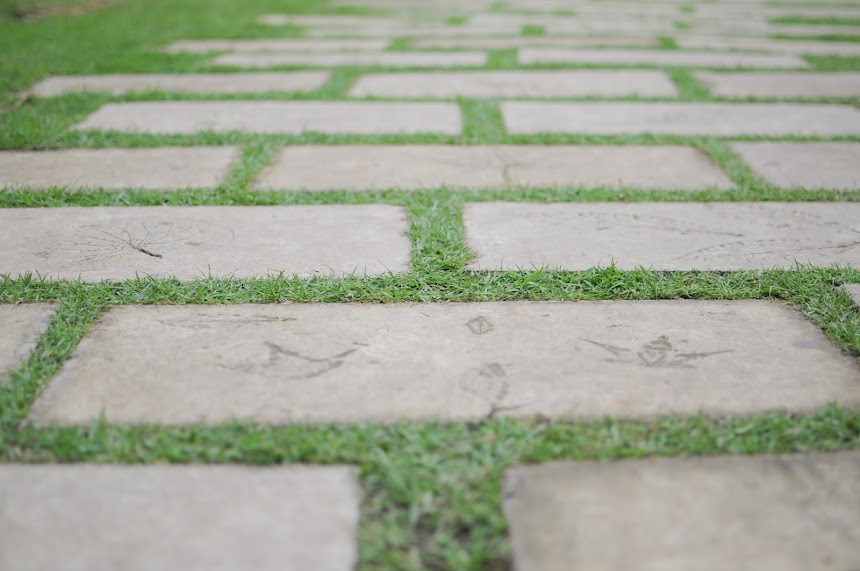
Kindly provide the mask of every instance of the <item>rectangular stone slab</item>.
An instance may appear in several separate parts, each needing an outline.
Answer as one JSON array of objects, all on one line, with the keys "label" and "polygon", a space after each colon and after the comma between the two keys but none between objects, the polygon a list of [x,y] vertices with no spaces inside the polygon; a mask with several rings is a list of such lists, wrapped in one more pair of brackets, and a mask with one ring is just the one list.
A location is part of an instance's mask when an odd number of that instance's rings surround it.
[{"label": "rectangular stone slab", "polygon": [[596,569],[618,571],[636,569],[694,569],[701,571],[823,571],[855,569],[860,557],[860,452],[841,452],[821,454],[657,458],[594,462],[559,462],[511,468],[504,474],[504,508],[511,532],[515,568],[519,571],[553,571],[565,569]]},{"label": "rectangular stone slab", "polygon": [[770,183],[783,188],[802,187],[812,189],[843,189],[860,190],[860,143],[818,142],[737,142],[728,144],[752,169],[758,175]]},{"label": "rectangular stone slab", "polygon": [[675,34],[676,41],[680,47],[686,49],[693,48],[716,49],[755,50],[777,53],[819,55],[860,55],[860,42],[806,41],[779,40],[763,38],[753,38],[722,36],[705,36],[699,33],[689,35]]},{"label": "rectangular stone slab", "polygon": [[546,132],[596,134],[639,134],[648,133],[704,136],[787,135],[825,136],[830,135],[860,135],[860,113],[851,105],[705,103],[598,102],[502,102],[500,106],[507,130],[512,134],[532,134]]},{"label": "rectangular stone slab", "polygon": [[408,271],[410,244],[406,236],[407,222],[403,209],[386,205],[317,205],[313,206],[259,206],[123,207],[0,209],[0,274],[18,275],[29,272],[51,278],[89,281],[133,279],[136,275],[171,276],[187,280],[208,276],[248,278],[279,273],[305,275],[320,273],[330,275],[399,272]]},{"label": "rectangular stone slab", "polygon": [[860,284],[843,284],[841,287],[842,290],[850,296],[856,307],[860,310]]},{"label": "rectangular stone slab", "polygon": [[290,146],[283,149],[271,165],[263,171],[254,186],[265,189],[322,191],[339,189],[358,190],[439,188],[444,186],[474,188],[598,186],[683,189],[732,188],[733,182],[700,151],[691,147],[669,146],[483,146],[407,145],[393,146],[341,145],[335,146]]},{"label": "rectangular stone slab", "polygon": [[803,97],[851,97],[860,96],[860,73],[850,72],[768,72],[754,73],[694,72],[694,76],[708,88],[713,95],[731,97],[767,97],[780,98]]},{"label": "rectangular stone slab", "polygon": [[55,305],[42,303],[24,304],[13,304],[5,303],[0,305],[0,383],[4,380],[7,374],[22,364],[32,350],[36,347],[38,340],[48,327],[51,318],[56,309]]},{"label": "rectangular stone slab", "polygon": [[458,135],[462,128],[460,109],[455,103],[362,102],[275,101],[199,101],[167,102],[128,102],[107,104],[89,116],[75,127],[79,130],[94,129],[159,134],[193,134],[207,131],[222,132],[239,131],[276,134],[300,134],[310,132],[341,134],[401,134],[434,133]]},{"label": "rectangular stone slab", "polygon": [[518,59],[519,64],[552,63],[570,63],[593,64],[690,66],[703,67],[754,67],[777,68],[801,68],[808,67],[808,63],[799,57],[790,55],[748,54],[725,52],[694,52],[674,50],[603,50],[593,49],[589,50],[525,48],[519,50]]},{"label": "rectangular stone slab", "polygon": [[598,266],[605,267],[614,262],[620,269],[631,270],[641,266],[659,271],[717,270],[722,271],[793,268],[796,262],[828,267],[833,264],[860,266],[860,203],[559,203],[553,204],[496,202],[465,204],[463,214],[468,245],[479,257],[468,267],[473,270],[528,270],[541,267],[579,271]]},{"label": "rectangular stone slab", "polygon": [[32,89],[32,93],[41,97],[50,97],[72,92],[106,92],[118,94],[134,91],[145,91],[154,90],[172,92],[227,94],[281,92],[306,92],[321,88],[330,79],[330,72],[322,71],[299,71],[295,72],[257,73],[163,74],[125,74],[78,76],[57,76],[48,78],[35,85]]},{"label": "rectangular stone slab", "polygon": [[236,40],[180,40],[169,45],[165,50],[169,53],[204,53],[216,51],[243,52],[286,51],[291,52],[323,52],[380,51],[385,49],[390,42],[385,39],[335,40],[318,40],[301,38],[303,39],[258,39]]},{"label": "rectangular stone slab", "polygon": [[342,66],[424,67],[484,66],[488,58],[485,52],[452,52],[448,51],[426,52],[409,51],[409,52],[350,53],[308,54],[284,53],[241,53],[221,55],[213,60],[213,64],[243,67],[306,66],[321,66],[325,67]]},{"label": "rectangular stone slab", "polygon": [[124,570],[131,571],[209,569],[351,571],[357,561],[357,530],[360,496],[357,469],[344,466],[294,466],[271,468],[230,466],[180,465],[127,466],[115,465],[20,465],[0,464],[0,568],[27,571],[51,569]]},{"label": "rectangular stone slab", "polygon": [[0,151],[0,187],[49,188],[54,187],[120,190],[131,188],[169,190],[197,187],[216,187],[226,179],[232,167],[241,157],[241,150],[236,147],[159,147],[124,149],[70,149],[46,151]]},{"label": "rectangular stone slab", "polygon": [[637,37],[569,37],[547,36],[520,36],[518,37],[492,38],[417,38],[410,43],[413,48],[484,49],[510,49],[529,46],[565,46],[569,47],[584,46],[657,46],[657,38]]},{"label": "rectangular stone slab", "polygon": [[677,88],[664,72],[652,70],[596,70],[546,71],[527,70],[518,71],[430,72],[372,74],[364,75],[355,83],[350,91],[350,96],[413,97],[548,97],[595,95],[606,96],[660,96],[673,97],[677,95]]},{"label": "rectangular stone slab", "polygon": [[847,406],[860,405],[860,368],[796,310],[782,303],[763,301],[620,301],[616,302],[514,302],[427,304],[301,304],[212,306],[123,306],[107,310],[32,409],[28,419],[36,425],[89,425],[104,415],[108,422],[124,424],[217,424],[243,418],[266,424],[395,422],[434,419],[457,421],[504,416],[596,419],[606,416],[640,418],[672,414],[756,414],[774,410],[810,411],[834,402]]}]

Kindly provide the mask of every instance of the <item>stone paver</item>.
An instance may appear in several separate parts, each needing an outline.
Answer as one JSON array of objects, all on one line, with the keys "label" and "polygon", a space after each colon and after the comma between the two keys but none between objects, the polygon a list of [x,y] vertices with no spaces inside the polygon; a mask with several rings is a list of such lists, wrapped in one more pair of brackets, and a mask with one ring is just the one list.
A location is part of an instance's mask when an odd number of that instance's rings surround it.
[{"label": "stone paver", "polygon": [[43,97],[50,97],[72,92],[88,91],[121,94],[125,92],[155,90],[172,92],[233,94],[237,93],[298,92],[312,91],[321,88],[330,78],[330,72],[322,71],[297,71],[295,72],[263,73],[174,74],[122,74],[83,76],[58,76],[45,79],[34,86],[31,93]]},{"label": "stone paver", "polygon": [[695,77],[701,81],[714,95],[733,97],[773,97],[777,98],[800,97],[851,97],[860,96],[860,73],[850,72],[782,72],[778,73],[770,72],[754,73],[694,72]]},{"label": "stone paver", "polygon": [[130,279],[138,275],[174,276],[185,280],[208,276],[258,277],[281,271],[288,275],[334,274],[401,272],[408,270],[410,244],[406,236],[407,222],[402,209],[386,205],[333,205],[329,206],[277,206],[123,207],[0,209],[0,275],[33,272],[51,278],[93,281],[108,279]]},{"label": "stone paver", "polygon": [[216,187],[225,180],[231,168],[241,157],[241,150],[236,147],[158,147],[125,149],[70,149],[47,151],[0,151],[0,187],[48,188],[57,187],[120,190],[130,188],[172,190],[195,187]]},{"label": "stone paver", "polygon": [[339,145],[335,146],[292,146],[284,148],[273,162],[261,175],[255,186],[266,189],[323,191],[336,189],[365,190],[400,188],[404,189],[435,188],[444,186],[472,188],[597,186],[682,189],[733,188],[731,180],[699,150],[687,147],[661,146],[467,146],[433,145],[369,146]]},{"label": "stone paver", "polygon": [[32,349],[36,347],[39,338],[45,331],[56,308],[50,304],[6,304],[0,304],[0,383],[4,379],[7,373],[22,364]]},{"label": "stone paver", "polygon": [[860,284],[843,284],[840,288],[844,291],[850,296],[853,301],[855,306],[860,310]]},{"label": "stone paver", "polygon": [[357,530],[360,494],[356,469],[344,466],[294,466],[273,468],[188,465],[123,466],[119,465],[4,465],[0,465],[0,568],[21,571],[38,571],[47,569],[155,571],[252,569],[263,570],[351,571],[357,561]]},{"label": "stone paver", "polygon": [[267,67],[291,65],[296,66],[376,66],[399,67],[443,67],[466,66],[484,66],[488,60],[485,52],[407,52],[352,53],[306,54],[274,53],[239,53],[222,55],[213,60],[214,64],[244,67]]},{"label": "stone paver", "polygon": [[169,45],[165,50],[170,53],[205,53],[214,51],[249,52],[283,51],[292,52],[323,52],[380,51],[385,49],[390,42],[384,39],[336,40],[291,39],[247,39],[245,40],[180,40]]},{"label": "stone paver", "polygon": [[94,129],[161,134],[192,134],[205,131],[227,132],[238,131],[278,134],[299,134],[309,132],[345,134],[411,134],[427,132],[454,135],[460,134],[462,127],[460,108],[454,103],[412,103],[291,101],[287,102],[259,101],[195,101],[191,102],[132,102],[107,104],[76,126],[77,129]]},{"label": "stone paver", "polygon": [[521,71],[429,72],[367,74],[360,78],[349,91],[351,96],[414,97],[551,97],[596,95],[603,96],[658,96],[675,97],[678,92],[674,84],[664,72],[649,70],[596,70],[542,71],[529,70]]},{"label": "stone paver", "polygon": [[641,266],[660,271],[719,270],[766,270],[774,267],[793,268],[796,262],[825,266],[835,263],[860,267],[860,243],[856,238],[860,228],[860,203],[571,203],[561,204],[513,203],[477,203],[465,205],[463,215],[469,247],[480,255],[470,268],[474,270],[489,270],[545,267],[581,271],[597,266],[607,266],[614,261],[620,269],[629,270]]},{"label": "stone paver", "polygon": [[855,569],[860,557],[860,452],[822,454],[657,458],[596,462],[561,462],[511,468],[504,474],[504,508],[511,532],[515,566],[518,571],[555,571],[565,569],[631,570],[694,569],[701,571],[822,571]]},{"label": "stone paver", "polygon": [[551,63],[614,64],[627,65],[658,65],[681,66],[727,67],[803,68],[808,66],[806,61],[796,56],[786,55],[746,54],[726,52],[704,52],[644,50],[586,50],[526,48],[519,51],[518,60],[520,64]]},{"label": "stone paver", "polygon": [[815,189],[826,188],[859,190],[860,186],[860,143],[816,142],[740,142],[729,144],[753,170],[757,174],[774,185],[785,188],[800,187]]},{"label": "stone paver", "polygon": [[598,102],[501,102],[501,110],[508,132],[514,134],[532,134],[546,132],[597,134],[633,134],[650,133],[688,135],[734,136],[739,135],[801,135],[814,136],[837,135],[860,135],[860,112],[852,106],[844,105],[707,103]]},{"label": "stone paver", "polygon": [[36,426],[90,424],[104,415],[107,421],[125,424],[223,423],[242,418],[270,424],[380,422],[432,419],[463,420],[492,416],[601,418],[605,415],[635,418],[669,414],[752,414],[775,410],[810,411],[834,402],[847,406],[860,404],[860,368],[799,312],[784,303],[768,301],[675,301],[433,303],[423,304],[303,304],[208,306],[129,306],[112,308],[102,317],[31,410],[29,418]]},{"label": "stone paver", "polygon": [[604,46],[623,46],[630,47],[635,46],[646,47],[658,45],[656,38],[638,37],[569,37],[547,36],[530,36],[528,37],[481,38],[417,38],[410,43],[413,48],[485,49],[510,49],[531,46],[551,46],[574,47],[589,46],[593,47]]},{"label": "stone paver", "polygon": [[817,41],[799,41],[759,38],[707,36],[698,33],[689,35],[677,34],[675,38],[679,46],[685,49],[689,48],[751,50],[759,50],[769,52],[793,54],[826,55],[838,55],[853,56],[860,55],[860,43],[852,42]]}]

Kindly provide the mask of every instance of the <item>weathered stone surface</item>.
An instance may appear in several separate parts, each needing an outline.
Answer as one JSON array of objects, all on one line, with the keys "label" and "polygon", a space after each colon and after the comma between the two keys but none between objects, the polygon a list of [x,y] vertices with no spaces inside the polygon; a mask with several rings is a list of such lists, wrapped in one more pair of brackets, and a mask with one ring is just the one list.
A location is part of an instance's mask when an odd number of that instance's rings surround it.
[{"label": "weathered stone surface", "polygon": [[51,304],[7,304],[0,304],[0,382],[4,379],[7,373],[19,366],[36,346],[38,340],[47,328],[55,309]]},{"label": "weathered stone surface", "polygon": [[615,64],[626,65],[658,65],[681,66],[728,67],[804,68],[808,66],[806,61],[796,56],[786,55],[748,54],[725,52],[694,52],[674,50],[585,50],[526,48],[519,51],[518,60],[520,64],[549,63]]},{"label": "weathered stone surface", "polygon": [[0,209],[0,275],[33,272],[54,279],[79,279],[86,281],[130,279],[137,275],[174,276],[185,280],[208,276],[258,277],[281,271],[289,275],[402,272],[408,270],[410,244],[406,236],[407,222],[402,209],[386,205],[268,206],[120,207]]},{"label": "weathered stone surface", "polygon": [[264,14],[259,19],[260,23],[268,25],[286,25],[291,24],[303,26],[308,26],[363,27],[373,26],[386,27],[399,27],[409,23],[396,18],[389,18],[360,15],[345,15],[335,14],[325,15],[303,14]]},{"label": "weathered stone surface", "polygon": [[589,46],[593,47],[606,46],[657,46],[657,38],[639,37],[569,37],[547,36],[520,36],[518,37],[490,38],[417,38],[410,43],[413,48],[479,49],[510,49],[531,46],[559,46],[566,47]]},{"label": "weathered stone surface", "polygon": [[860,203],[764,203],[576,203],[554,204],[520,203],[477,203],[464,205],[464,219],[469,247],[480,255],[470,267],[474,270],[489,270],[545,267],[579,271],[615,262],[620,269],[633,269],[642,266],[660,271],[721,270],[756,270],[794,267],[795,262],[824,266],[835,264],[860,266],[860,245],[856,237],[860,229]]},{"label": "weathered stone surface", "polygon": [[441,67],[464,66],[482,66],[486,64],[487,54],[482,52],[452,52],[448,51],[422,52],[408,51],[410,52],[393,52],[363,53],[359,52],[322,54],[256,53],[241,53],[221,55],[214,60],[214,64],[244,67],[267,67],[291,65],[296,66],[376,66],[399,67]]},{"label": "weathered stone surface", "polygon": [[661,146],[464,146],[437,145],[364,146],[290,146],[282,150],[271,166],[264,170],[255,186],[261,188],[320,191],[337,189],[364,190],[399,188],[406,189],[433,188],[445,186],[473,188],[597,186],[686,189],[733,188],[732,181],[699,150],[687,147]]},{"label": "weathered stone surface", "polygon": [[225,180],[231,168],[241,157],[241,150],[236,147],[160,147],[124,149],[69,149],[49,151],[0,151],[0,187],[47,188],[51,187],[92,188],[119,190],[130,188],[172,190],[194,187],[215,187]]},{"label": "weathered stone surface", "polygon": [[356,469],[343,466],[295,466],[273,468],[189,465],[130,466],[110,465],[20,465],[0,464],[0,568],[21,571],[53,569],[122,570],[130,571],[216,569],[351,571],[357,561],[357,530],[360,496]]},{"label": "weathered stone surface", "polygon": [[844,291],[849,295],[859,310],[860,308],[860,284],[845,284],[840,287]]},{"label": "weathered stone surface", "polygon": [[860,369],[799,312],[785,304],[766,301],[681,301],[435,303],[431,304],[310,304],[207,306],[128,306],[109,309],[31,410],[29,418],[36,426],[90,424],[103,414],[108,421],[125,424],[222,423],[241,418],[263,423],[389,422],[426,419],[463,420],[499,415],[598,418],[605,416],[642,417],[670,414],[752,414],[776,410],[809,411],[833,402],[848,406],[860,404]]},{"label": "weathered stone surface", "polygon": [[561,462],[512,468],[505,473],[504,507],[511,531],[515,567],[520,571],[553,571],[567,569],[627,570],[632,569],[695,569],[701,571],[822,571],[854,569],[860,557],[860,452],[844,452],[824,454],[657,458],[596,462]]},{"label": "weathered stone surface", "polygon": [[758,175],[774,185],[785,188],[800,187],[815,189],[825,188],[838,189],[860,189],[860,143],[816,142],[741,142],[729,144],[753,170]]},{"label": "weathered stone surface", "polygon": [[260,101],[211,101],[169,102],[134,102],[107,104],[77,125],[76,129],[96,129],[159,134],[192,134],[205,131],[228,132],[233,130],[276,134],[280,133],[297,134],[308,132],[373,134],[412,134],[425,132],[455,135],[460,134],[462,125],[459,107],[452,103],[356,102],[338,102],[294,101],[282,102]]},{"label": "weathered stone surface", "polygon": [[88,91],[93,92],[102,91],[117,94],[133,91],[155,90],[173,92],[234,94],[235,93],[298,92],[312,91],[320,88],[330,79],[330,72],[322,71],[298,71],[294,72],[262,73],[173,74],[124,74],[81,76],[61,76],[51,77],[40,82],[31,89],[34,94],[43,97],[50,97],[71,92]]},{"label": "weathered stone surface", "polygon": [[652,70],[619,70],[519,71],[432,72],[394,73],[369,74],[361,77],[349,92],[353,96],[414,97],[543,97],[599,95],[604,96],[677,96],[677,88],[664,72]]},{"label": "weathered stone surface", "polygon": [[616,17],[608,19],[586,18],[540,14],[536,15],[530,14],[485,13],[471,16],[469,23],[475,26],[499,28],[511,27],[520,28],[524,26],[542,26],[548,34],[566,34],[577,35],[600,34],[638,36],[636,35],[652,36],[658,33],[675,31],[673,20],[659,14],[641,14],[634,19],[628,19]]},{"label": "weathered stone surface", "polygon": [[531,134],[545,132],[560,132],[594,134],[629,134],[650,133],[688,135],[731,136],[746,135],[800,135],[815,136],[860,134],[860,112],[852,106],[844,105],[703,103],[598,102],[501,102],[501,109],[508,132],[515,134]]},{"label": "weathered stone surface", "polygon": [[679,46],[685,49],[692,48],[719,49],[754,50],[778,53],[820,55],[860,55],[860,43],[853,42],[777,40],[773,39],[720,36],[706,36],[699,33],[687,35],[679,34],[675,36]]},{"label": "weathered stone surface", "polygon": [[733,97],[773,97],[777,98],[800,97],[854,97],[860,95],[860,73],[852,72],[801,72],[789,73],[785,72],[737,73],[711,72],[695,72],[694,75],[710,90],[713,95]]},{"label": "weathered stone surface", "polygon": [[330,40],[303,39],[271,39],[219,40],[182,40],[172,43],[165,50],[170,53],[204,53],[216,51],[241,52],[265,52],[269,51],[282,52],[323,52],[380,51],[385,49],[390,42],[385,39]]}]

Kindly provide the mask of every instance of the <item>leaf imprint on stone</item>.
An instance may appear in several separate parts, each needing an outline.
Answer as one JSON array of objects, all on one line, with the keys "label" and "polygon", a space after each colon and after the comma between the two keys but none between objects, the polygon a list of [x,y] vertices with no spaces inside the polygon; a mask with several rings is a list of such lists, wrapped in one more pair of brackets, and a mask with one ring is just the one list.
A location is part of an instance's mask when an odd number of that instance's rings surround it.
[{"label": "leaf imprint on stone", "polygon": [[359,349],[353,348],[333,355],[322,357],[310,356],[266,340],[265,344],[268,353],[267,358],[263,361],[251,359],[244,359],[239,362],[231,364],[219,364],[220,367],[239,372],[278,378],[283,378],[295,380],[318,377],[343,365],[347,358]]},{"label": "leaf imprint on stone", "polygon": [[628,348],[606,344],[584,338],[579,338],[583,341],[601,348],[611,354],[613,358],[606,359],[607,362],[618,363],[635,364],[649,368],[695,368],[690,362],[713,356],[732,352],[732,350],[725,350],[710,352],[689,352],[683,353],[674,348],[667,336],[661,336],[656,339],[644,344],[638,348]]},{"label": "leaf imprint on stone", "polygon": [[482,335],[491,331],[494,329],[494,324],[489,319],[484,316],[478,316],[468,321],[466,324],[472,332],[477,335]]}]

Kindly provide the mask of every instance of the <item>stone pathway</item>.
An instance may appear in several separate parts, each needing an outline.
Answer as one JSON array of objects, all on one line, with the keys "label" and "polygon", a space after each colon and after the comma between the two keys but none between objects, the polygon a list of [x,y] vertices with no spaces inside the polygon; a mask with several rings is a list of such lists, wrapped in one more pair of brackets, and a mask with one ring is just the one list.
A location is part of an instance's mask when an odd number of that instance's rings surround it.
[{"label": "stone pathway", "polygon": [[0,360],[0,383],[4,380],[7,373],[20,365],[35,347],[40,336],[44,333],[55,310],[54,306],[50,304],[23,304],[19,305],[5,304],[0,304]]}]

